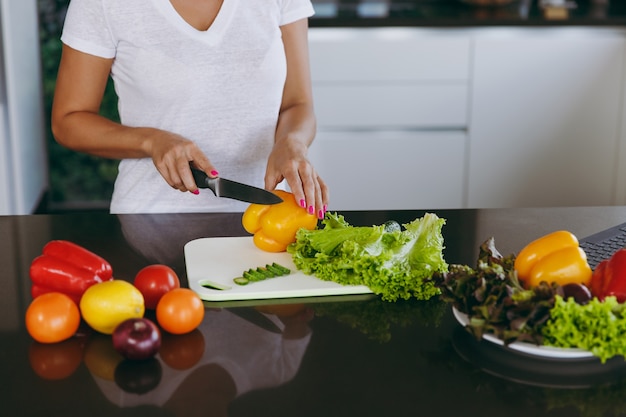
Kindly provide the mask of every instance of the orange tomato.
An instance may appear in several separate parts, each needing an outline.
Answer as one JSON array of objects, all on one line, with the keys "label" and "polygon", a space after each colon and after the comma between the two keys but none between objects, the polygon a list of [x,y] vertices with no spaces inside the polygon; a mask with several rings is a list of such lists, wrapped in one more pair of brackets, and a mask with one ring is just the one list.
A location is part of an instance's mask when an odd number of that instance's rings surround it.
[{"label": "orange tomato", "polygon": [[27,310],[25,320],[28,333],[37,341],[41,343],[55,343],[68,339],[76,333],[80,324],[80,313],[78,307],[72,299],[64,294],[56,292],[51,292],[39,296],[32,301]]},{"label": "orange tomato", "polygon": [[82,341],[77,338],[71,338],[59,343],[48,343],[44,344],[33,341],[29,348],[28,354],[29,362],[34,372],[43,379],[50,380],[59,380],[67,378],[74,373],[81,363],[83,359],[83,350]]},{"label": "orange tomato", "polygon": [[204,317],[205,311],[203,302],[195,292],[187,288],[176,288],[163,295],[159,301],[156,308],[156,315],[158,324],[166,331],[173,334],[183,334],[191,332],[199,326]]},{"label": "orange tomato", "polygon": [[198,363],[205,351],[205,342],[203,334],[198,328],[188,333],[181,335],[175,335],[164,333],[162,337],[162,343],[159,352],[161,358],[165,364],[174,369],[181,370],[189,369]]}]

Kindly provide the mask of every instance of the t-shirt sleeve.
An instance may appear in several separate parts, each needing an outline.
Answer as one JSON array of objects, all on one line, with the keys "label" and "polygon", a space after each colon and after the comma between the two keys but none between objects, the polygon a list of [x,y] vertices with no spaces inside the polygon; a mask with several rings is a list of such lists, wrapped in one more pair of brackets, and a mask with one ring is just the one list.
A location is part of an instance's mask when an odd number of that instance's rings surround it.
[{"label": "t-shirt sleeve", "polygon": [[115,57],[116,51],[116,44],[106,19],[106,15],[103,6],[102,0],[71,0],[67,12],[61,37],[61,41],[68,46],[79,51],[104,58],[111,58]]},{"label": "t-shirt sleeve", "polygon": [[314,9],[312,4],[310,0],[280,0],[281,8],[281,15],[280,26],[285,25],[296,21],[301,19],[310,17],[314,15]]}]

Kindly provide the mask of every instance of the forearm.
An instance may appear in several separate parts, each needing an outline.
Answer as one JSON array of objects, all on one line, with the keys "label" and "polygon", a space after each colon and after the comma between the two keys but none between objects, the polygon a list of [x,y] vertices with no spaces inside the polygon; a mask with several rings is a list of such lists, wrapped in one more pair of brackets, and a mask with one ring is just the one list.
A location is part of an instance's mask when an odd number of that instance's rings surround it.
[{"label": "forearm", "polygon": [[307,149],[314,140],[316,132],[316,121],[312,105],[308,103],[298,103],[282,110],[279,116],[277,126],[275,137],[275,146],[280,146],[299,147],[302,153],[306,154]]},{"label": "forearm", "polygon": [[70,149],[102,157],[117,159],[150,157],[150,141],[155,139],[159,133],[158,129],[144,128],[134,128],[125,126],[88,111],[77,111],[61,116],[53,117],[52,129],[54,136],[58,143]]},{"label": "forearm", "polygon": [[274,148],[269,158],[265,179],[265,187],[272,190],[285,179],[297,202],[311,214],[315,213],[319,218],[323,218],[328,198],[328,189],[307,157],[309,147],[315,138],[316,126],[308,58],[307,31],[307,20],[303,19],[281,27],[287,63],[287,75],[283,92],[282,106],[279,113]]}]

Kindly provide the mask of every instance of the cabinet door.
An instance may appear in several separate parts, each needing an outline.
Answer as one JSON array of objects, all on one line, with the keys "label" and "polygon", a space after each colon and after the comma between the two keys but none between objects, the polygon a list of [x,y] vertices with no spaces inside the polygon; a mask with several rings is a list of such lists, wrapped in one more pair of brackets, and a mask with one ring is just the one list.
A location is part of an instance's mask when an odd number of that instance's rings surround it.
[{"label": "cabinet door", "polygon": [[463,131],[435,131],[431,132],[409,131],[320,131],[311,147],[309,156],[321,177],[326,181],[330,189],[330,210],[422,209],[445,208],[461,208],[463,204],[465,146],[466,136]]},{"label": "cabinet door", "polygon": [[581,205],[613,205],[618,159],[618,142],[622,85],[624,68],[624,32],[620,30],[584,29],[535,29],[506,32],[483,32],[476,36],[469,136],[470,148],[468,207],[491,207]]},{"label": "cabinet door", "polygon": [[319,127],[333,129],[372,129],[464,129],[467,124],[467,107],[469,90],[471,38],[465,31],[447,30],[432,30],[416,28],[311,28],[309,36],[311,70],[317,119]]},{"label": "cabinet door", "polygon": [[319,125],[333,129],[394,128],[464,129],[467,125],[467,111],[468,89],[467,83],[434,84],[405,84],[327,85],[318,83],[313,86],[316,114]]},{"label": "cabinet door", "polygon": [[385,82],[395,83],[409,81],[434,82],[467,81],[470,69],[471,39],[467,31],[451,29],[431,29],[402,27],[370,28],[309,28],[309,43],[312,78],[314,82],[343,82],[356,83]]}]

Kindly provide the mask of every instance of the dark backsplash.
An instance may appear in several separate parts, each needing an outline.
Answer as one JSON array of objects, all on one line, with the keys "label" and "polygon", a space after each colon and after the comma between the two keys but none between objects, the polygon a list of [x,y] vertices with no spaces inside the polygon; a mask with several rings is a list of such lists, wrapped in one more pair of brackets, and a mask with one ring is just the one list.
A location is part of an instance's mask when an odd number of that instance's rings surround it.
[{"label": "dark backsplash", "polygon": [[310,21],[310,27],[375,26],[488,26],[502,25],[517,26],[573,25],[596,26],[626,26],[626,2],[622,0],[568,0],[569,7],[566,12],[548,13],[539,4],[539,0],[516,0],[504,5],[492,6],[482,6],[470,4],[462,0],[312,0],[317,13]]}]

